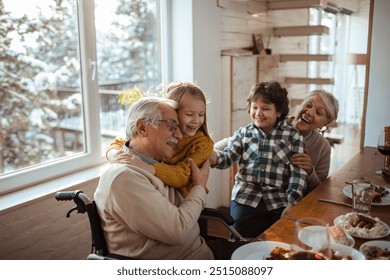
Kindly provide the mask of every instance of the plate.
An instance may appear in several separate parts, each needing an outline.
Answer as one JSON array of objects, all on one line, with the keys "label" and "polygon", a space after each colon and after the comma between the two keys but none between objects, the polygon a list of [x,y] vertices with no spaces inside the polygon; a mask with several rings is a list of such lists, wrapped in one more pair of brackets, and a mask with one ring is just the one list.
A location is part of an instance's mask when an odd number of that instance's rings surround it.
[{"label": "plate", "polygon": [[[280,248],[290,249],[290,244],[285,243],[281,242],[271,241],[260,241],[258,242],[254,242],[246,244],[240,247],[233,252],[231,259],[234,260],[265,260],[265,258],[269,256],[273,249],[277,246],[282,247]],[[344,257],[350,256],[354,260],[366,260],[365,256],[359,251],[349,246],[335,243],[331,245],[331,249],[337,252],[337,255]]]},{"label": "plate", "polygon": [[[373,247],[377,247],[383,250],[388,250],[390,253],[390,241],[385,241],[380,240],[376,241],[370,241],[363,243],[360,247],[359,251],[368,259],[382,259],[380,258],[376,258],[366,254],[365,250],[366,248],[371,246]],[[385,258],[386,259],[390,259],[390,255],[389,257]]]},{"label": "plate", "polygon": [[338,216],[334,220],[334,224],[339,226],[347,233],[354,237],[365,239],[378,239],[386,237],[390,232],[390,227],[385,223],[381,221],[377,218],[373,218],[378,221],[377,222],[372,229],[366,229],[354,227],[349,223],[357,219],[357,214],[353,212]]},{"label": "plate", "polygon": [[[390,205],[390,190],[389,188],[385,188],[389,191],[389,194],[388,194],[383,197],[382,196],[382,201],[378,203],[374,203],[373,201],[372,205],[379,206],[386,206]],[[348,197],[348,198],[352,198],[352,186],[350,185],[348,185],[344,187],[343,190],[344,195]]]},{"label": "plate", "polygon": [[282,247],[280,248],[290,249],[290,244],[285,243],[281,242],[271,241],[260,241],[258,242],[254,242],[246,244],[236,249],[233,253],[231,259],[234,260],[263,260],[267,257],[269,256],[273,249],[277,246]]},{"label": "plate", "polygon": [[364,254],[363,254],[359,251],[353,248],[346,245],[338,244],[331,244],[331,249],[332,249],[337,253],[334,253],[338,256],[345,257],[349,256],[353,259],[351,260],[365,260],[366,258]]}]

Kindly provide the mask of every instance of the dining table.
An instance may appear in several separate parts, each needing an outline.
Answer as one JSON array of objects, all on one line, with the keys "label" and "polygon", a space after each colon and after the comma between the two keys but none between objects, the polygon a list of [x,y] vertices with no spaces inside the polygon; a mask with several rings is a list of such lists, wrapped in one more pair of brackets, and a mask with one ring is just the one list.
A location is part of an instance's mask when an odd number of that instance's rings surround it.
[{"label": "dining table", "polygon": [[[383,166],[384,156],[380,154],[376,147],[364,147],[350,160],[333,173],[324,181],[306,196],[287,213],[284,215],[275,223],[258,237],[258,240],[273,241],[277,241],[291,244],[295,224],[294,219],[311,218],[317,218],[326,221],[329,225],[333,225],[335,218],[350,212],[352,212],[352,207],[338,204],[319,201],[322,199],[330,200],[347,204],[351,204],[353,200],[344,194],[343,190],[349,182],[355,179],[365,178],[377,182],[382,182],[385,186],[390,186],[390,178],[383,175],[379,172]],[[382,205],[372,205],[370,215],[379,219],[390,226],[390,205],[386,203]],[[355,241],[354,249],[359,249],[362,244],[369,240],[366,239],[354,237]],[[380,238],[380,240],[390,240],[390,236],[388,234],[386,237]]]}]

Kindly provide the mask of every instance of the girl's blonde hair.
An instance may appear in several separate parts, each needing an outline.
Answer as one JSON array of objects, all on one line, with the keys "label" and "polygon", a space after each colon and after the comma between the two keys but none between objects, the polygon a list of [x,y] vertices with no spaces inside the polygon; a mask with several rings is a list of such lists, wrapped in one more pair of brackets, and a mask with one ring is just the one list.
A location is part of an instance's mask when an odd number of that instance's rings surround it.
[{"label": "girl's blonde hair", "polygon": [[[206,106],[208,102],[204,93],[200,88],[200,87],[192,83],[188,82],[174,82],[168,85],[167,94],[167,98],[168,98],[175,101],[179,104],[179,109],[186,95],[190,95],[196,98],[202,100]],[[200,129],[207,137],[210,137],[207,126],[207,121],[206,110],[204,116],[204,121]]]}]

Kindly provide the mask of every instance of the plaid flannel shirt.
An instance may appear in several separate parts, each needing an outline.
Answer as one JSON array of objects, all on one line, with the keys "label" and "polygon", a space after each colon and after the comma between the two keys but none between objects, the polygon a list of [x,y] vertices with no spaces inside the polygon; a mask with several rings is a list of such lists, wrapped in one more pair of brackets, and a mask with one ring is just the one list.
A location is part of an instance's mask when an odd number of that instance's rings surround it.
[{"label": "plaid flannel shirt", "polygon": [[288,201],[295,204],[302,198],[306,185],[307,173],[302,169],[295,166],[290,163],[290,157],[295,153],[302,153],[304,150],[304,143],[303,138],[297,130],[289,125],[284,121],[279,122],[275,128],[267,134],[252,123],[240,128],[229,141],[227,147],[222,151],[217,151],[217,162],[213,167],[220,169],[226,169],[238,161],[238,171],[235,177],[235,184],[232,193],[232,199],[239,203],[251,206],[256,208],[262,198],[269,211],[275,209],[286,206]]}]

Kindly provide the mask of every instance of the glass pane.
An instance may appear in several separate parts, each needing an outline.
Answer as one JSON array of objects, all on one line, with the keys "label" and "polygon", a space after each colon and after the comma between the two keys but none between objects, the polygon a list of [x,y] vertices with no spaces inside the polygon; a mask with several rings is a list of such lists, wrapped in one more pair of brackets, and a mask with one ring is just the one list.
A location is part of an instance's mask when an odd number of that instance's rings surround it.
[{"label": "glass pane", "polygon": [[143,92],[154,92],[161,82],[160,51],[159,6],[159,0],[115,0],[111,1],[101,0],[95,0],[95,14],[98,66],[99,86],[101,109],[102,152],[104,153],[106,147],[117,136],[124,137],[128,105],[123,105],[118,102],[118,97],[121,92],[136,86]]},{"label": "glass pane", "polygon": [[51,0],[0,0],[0,18],[0,46],[1,51],[0,72],[0,175],[36,165],[56,160],[79,153],[84,151],[84,133],[79,72],[77,14],[76,0],[55,1]]},{"label": "glass pane", "polygon": [[[310,10],[310,25],[323,25],[329,28],[329,35],[320,35],[322,36],[314,35],[309,37],[309,50],[310,54],[324,54],[333,55],[332,61],[320,61],[322,62],[312,61],[308,62],[308,76],[311,78],[334,78],[334,70],[336,57],[335,53],[336,25],[336,19],[335,14],[323,11],[322,9],[312,8]],[[321,85],[321,88],[330,92],[333,92],[333,85]],[[312,83],[309,87],[309,92],[320,87]]]}]

